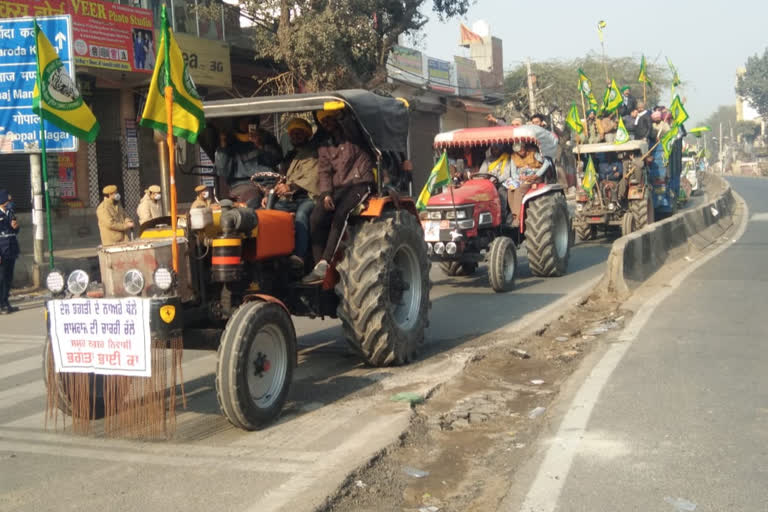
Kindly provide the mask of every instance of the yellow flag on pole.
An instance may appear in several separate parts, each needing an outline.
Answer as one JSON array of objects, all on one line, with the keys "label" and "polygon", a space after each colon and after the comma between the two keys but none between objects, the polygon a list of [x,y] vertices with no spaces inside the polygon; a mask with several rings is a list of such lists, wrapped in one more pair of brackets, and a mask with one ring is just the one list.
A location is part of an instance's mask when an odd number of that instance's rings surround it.
[{"label": "yellow flag on pole", "polygon": [[37,57],[37,78],[33,92],[33,112],[62,130],[90,142],[95,140],[99,132],[100,126],[92,112],[84,102],[80,93],[75,83],[68,73],[53,46],[35,21],[34,29]]},{"label": "yellow flag on pole", "polygon": [[147,98],[140,125],[168,133],[166,104],[164,96],[166,86],[170,85],[173,89],[172,129],[174,135],[181,137],[192,143],[196,143],[198,135],[205,126],[202,101],[196,89],[183,58],[182,53],[173,36],[172,30],[168,25],[164,8],[161,17],[161,40]]}]

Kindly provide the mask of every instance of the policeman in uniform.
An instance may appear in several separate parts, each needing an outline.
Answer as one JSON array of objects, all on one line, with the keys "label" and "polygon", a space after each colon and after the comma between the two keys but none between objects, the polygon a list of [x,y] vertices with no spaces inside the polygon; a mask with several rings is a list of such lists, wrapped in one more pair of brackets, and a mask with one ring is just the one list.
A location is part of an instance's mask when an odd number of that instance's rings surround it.
[{"label": "policeman in uniform", "polygon": [[10,305],[9,301],[9,297],[13,276],[15,261],[19,253],[19,248],[17,238],[17,234],[19,230],[19,226],[13,211],[10,208],[10,197],[8,193],[5,189],[0,189],[0,314],[8,314],[18,311],[18,308]]},{"label": "policeman in uniform", "polygon": [[162,216],[162,206],[160,202],[161,196],[161,188],[157,185],[151,185],[147,190],[140,202],[137,209],[137,213],[140,225]]},{"label": "policeman in uniform", "polygon": [[191,209],[198,208],[202,208],[209,207],[212,203],[211,195],[208,185],[201,184],[194,189],[196,193],[196,198],[193,202],[190,207]]},{"label": "policeman in uniform", "polygon": [[109,185],[103,188],[104,199],[97,208],[97,215],[98,223],[102,244],[104,246],[120,243],[128,239],[128,233],[134,226],[133,221],[128,217],[120,203],[120,196],[115,185]]}]

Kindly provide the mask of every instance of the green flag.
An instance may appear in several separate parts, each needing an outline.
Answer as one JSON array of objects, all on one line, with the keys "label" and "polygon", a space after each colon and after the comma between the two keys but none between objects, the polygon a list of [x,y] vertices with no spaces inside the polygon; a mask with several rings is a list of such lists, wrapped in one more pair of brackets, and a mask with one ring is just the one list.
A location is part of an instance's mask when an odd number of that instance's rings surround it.
[{"label": "green flag", "polygon": [[706,125],[696,127],[688,131],[688,133],[692,134],[698,138],[699,138],[706,132],[712,131],[710,127]]},{"label": "green flag", "polygon": [[615,136],[614,144],[624,144],[630,140],[630,136],[624,124],[623,119],[619,116],[618,127]]},{"label": "green flag", "polygon": [[578,111],[577,106],[575,102],[573,102],[566,117],[566,122],[573,132],[580,134],[584,131],[584,127],[581,121]]},{"label": "green flag", "polygon": [[584,175],[582,182],[582,188],[588,193],[590,198],[593,196],[593,190],[597,182],[597,174],[591,155],[589,155]]},{"label": "green flag", "polygon": [[598,109],[598,104],[596,99],[592,90],[592,85],[591,81],[587,76],[582,69],[578,68],[579,80],[579,89],[582,94],[587,98],[590,108],[596,110]]},{"label": "green flag", "polygon": [[638,77],[638,82],[643,83],[650,85],[652,83],[649,79],[647,73],[647,69],[646,60],[643,54],[641,58],[641,62],[640,71]]},{"label": "green flag", "polygon": [[601,106],[601,111],[607,113],[612,113],[620,106],[623,100],[621,92],[616,84],[615,80],[612,80],[610,85],[604,94],[602,108]]},{"label": "green flag", "polygon": [[450,174],[448,168],[447,152],[445,150],[431,172],[426,183],[419,196],[416,205],[418,210],[422,210],[426,209],[429,200],[436,190],[446,185],[450,182]]},{"label": "green flag", "polygon": [[665,161],[667,161],[672,150],[675,141],[679,133],[679,125],[673,125],[670,131],[663,135],[660,142],[662,146]]},{"label": "green flag", "polygon": [[670,106],[670,112],[672,115],[673,122],[673,126],[678,126],[683,124],[689,117],[678,94],[675,96]]}]

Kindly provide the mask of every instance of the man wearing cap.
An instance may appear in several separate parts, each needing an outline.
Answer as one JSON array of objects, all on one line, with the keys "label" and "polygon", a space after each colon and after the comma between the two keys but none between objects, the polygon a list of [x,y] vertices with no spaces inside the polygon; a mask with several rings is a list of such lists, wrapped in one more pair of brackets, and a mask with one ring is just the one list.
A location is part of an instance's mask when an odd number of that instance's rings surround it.
[{"label": "man wearing cap", "polygon": [[4,189],[0,189],[0,314],[6,314],[18,311],[18,308],[11,306],[9,302],[9,297],[13,276],[15,261],[19,253],[19,247],[17,239],[17,234],[19,230],[19,225],[14,213],[9,207],[10,199],[8,192]]},{"label": "man wearing cap", "polygon": [[[309,248],[310,234],[310,216],[315,205],[315,199],[319,196],[318,185],[318,163],[317,150],[310,142],[313,132],[309,122],[301,118],[295,118],[289,121],[286,130],[294,149],[287,154],[283,164],[285,171],[285,177],[274,187],[274,192],[278,199],[273,209],[295,213],[295,249],[291,259],[296,268],[303,268],[306,255]],[[262,204],[266,207],[266,197]]]},{"label": "man wearing cap", "polygon": [[318,148],[318,201],[311,215],[312,251],[316,264],[314,270],[304,279],[307,283],[322,281],[342,235],[347,215],[370,194],[371,187],[375,182],[373,170],[374,162],[361,135],[352,123],[346,123],[344,112],[323,110],[316,113],[318,121],[328,137]]},{"label": "man wearing cap", "polygon": [[194,190],[196,194],[196,197],[192,204],[191,203],[190,209],[199,208],[204,208],[209,207],[212,203],[211,194],[208,186],[204,184],[196,186]]},{"label": "man wearing cap", "polygon": [[637,101],[631,93],[631,90],[629,86],[626,86],[621,88],[623,99],[622,104],[618,107],[619,114],[622,118],[630,114],[637,106]]},{"label": "man wearing cap", "polygon": [[97,215],[98,223],[102,244],[104,246],[120,243],[129,239],[127,234],[134,226],[133,221],[128,217],[120,203],[120,196],[115,185],[109,185],[103,188],[104,199],[97,208]]},{"label": "man wearing cap", "polygon": [[162,206],[160,202],[161,196],[161,188],[157,185],[151,185],[146,191],[137,208],[137,213],[140,225],[162,216]]}]

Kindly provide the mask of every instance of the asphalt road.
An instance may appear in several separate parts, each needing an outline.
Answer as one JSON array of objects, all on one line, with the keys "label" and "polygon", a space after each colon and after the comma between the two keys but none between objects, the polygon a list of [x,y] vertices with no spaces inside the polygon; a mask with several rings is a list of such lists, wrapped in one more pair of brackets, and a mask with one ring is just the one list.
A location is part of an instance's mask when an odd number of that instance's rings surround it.
[{"label": "asphalt road", "polygon": [[[524,504],[511,505],[503,510],[532,512],[631,511],[759,511],[768,510],[768,388],[765,384],[768,355],[766,341],[768,318],[765,313],[768,278],[768,179],[732,178],[730,183],[749,205],[749,221],[741,238],[692,272],[668,296],[648,310],[650,314],[636,335],[612,345],[584,382],[554,438],[543,441],[549,448]],[[583,432],[577,428],[579,412],[594,399],[594,407]],[[597,384],[607,373],[607,377],[602,387]]]},{"label": "asphalt road", "polygon": [[[394,374],[409,372],[409,367],[393,370],[364,368],[347,350],[337,321],[295,319],[301,349],[298,367],[283,416],[277,424],[260,432],[247,433],[233,428],[219,413],[214,390],[215,353],[187,350],[184,355],[185,390],[189,399],[188,409],[179,413],[177,434],[171,442],[145,442],[105,439],[97,425],[90,437],[80,437],[44,424],[45,393],[41,377],[41,358],[44,327],[42,307],[33,306],[0,320],[0,510],[27,511],[60,510],[205,510],[281,510],[283,506],[300,511],[302,497],[320,485],[320,475],[334,476],[338,484],[355,464],[374,446],[380,429],[407,427],[408,414],[390,415],[383,409],[375,418],[364,412],[369,396],[381,391],[383,380]],[[432,315],[424,357],[426,362],[476,336],[495,330],[561,298],[575,288],[601,274],[611,244],[604,240],[573,247],[568,276],[552,279],[532,278],[521,250],[517,290],[498,295],[489,288],[484,267],[474,277],[445,278],[437,267],[433,266]],[[400,412],[408,407],[397,403]],[[333,492],[328,486],[320,491]]]}]

